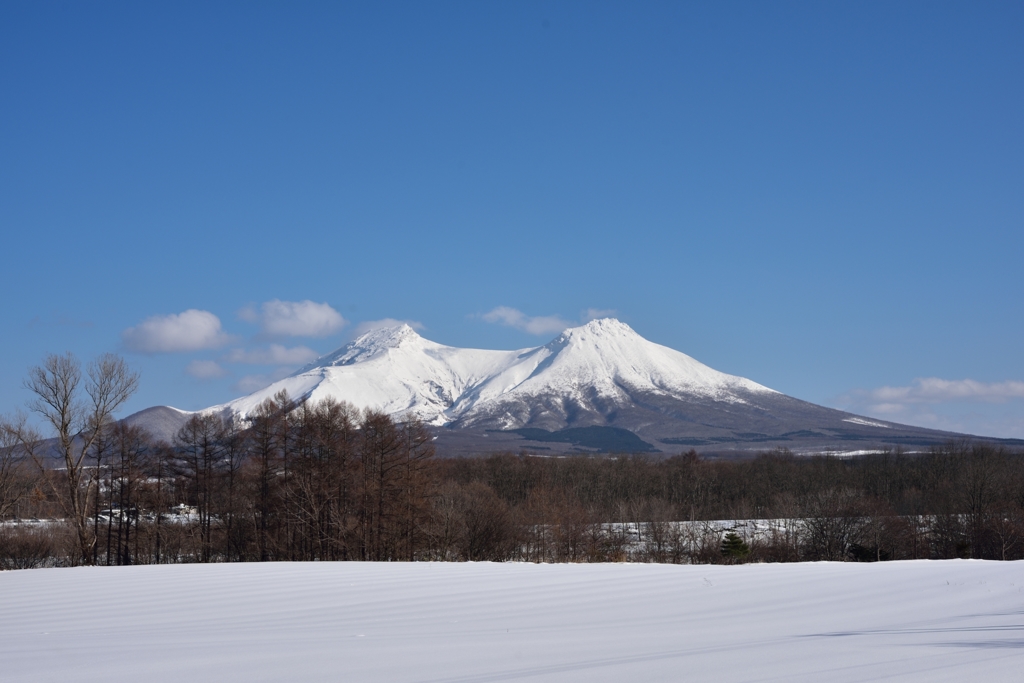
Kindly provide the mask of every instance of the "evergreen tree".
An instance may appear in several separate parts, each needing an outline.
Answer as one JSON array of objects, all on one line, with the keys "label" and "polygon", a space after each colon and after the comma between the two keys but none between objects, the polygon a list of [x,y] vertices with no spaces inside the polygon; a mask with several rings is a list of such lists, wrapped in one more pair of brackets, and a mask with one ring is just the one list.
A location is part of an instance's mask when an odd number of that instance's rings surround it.
[{"label": "evergreen tree", "polygon": [[721,551],[723,556],[727,561],[734,562],[742,561],[750,552],[750,546],[734,531],[729,531],[725,536],[721,545]]}]

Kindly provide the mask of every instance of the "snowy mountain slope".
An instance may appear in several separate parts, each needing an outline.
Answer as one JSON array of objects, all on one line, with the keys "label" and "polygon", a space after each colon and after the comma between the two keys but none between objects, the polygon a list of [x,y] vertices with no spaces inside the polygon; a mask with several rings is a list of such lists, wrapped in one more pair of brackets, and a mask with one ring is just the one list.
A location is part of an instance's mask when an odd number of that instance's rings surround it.
[{"label": "snowy mountain slope", "polygon": [[462,349],[442,345],[422,338],[408,324],[369,332],[337,351],[320,359],[292,375],[250,395],[211,409],[228,411],[243,418],[258,405],[281,390],[285,390],[292,398],[306,398],[316,401],[328,396],[351,403],[357,407],[379,409],[396,416],[412,416],[434,425],[447,424],[449,410],[469,390],[504,370],[524,352]]},{"label": "snowy mountain slope", "polygon": [[460,426],[486,426],[490,428],[510,429],[528,426],[541,426],[552,429],[582,423],[601,423],[611,414],[632,408],[642,402],[662,399],[744,405],[750,396],[778,393],[749,380],[719,372],[678,351],[647,341],[625,324],[613,319],[602,319],[568,330],[548,344],[529,353],[528,374],[518,365],[483,385],[469,397],[473,401],[467,410],[451,415]]},{"label": "snowy mountain slope", "polygon": [[[243,417],[267,398],[284,389],[294,398],[318,400],[328,395],[360,407],[380,409],[397,416],[410,415],[433,425],[483,426],[505,429],[524,427],[539,422],[570,424],[568,412],[603,414],[611,409],[632,406],[636,394],[666,397],[683,397],[742,405],[748,395],[777,393],[752,381],[718,372],[677,351],[647,341],[622,322],[604,318],[567,330],[545,346],[515,351],[494,351],[448,347],[426,340],[407,325],[373,331],[288,377],[252,394],[215,408]],[[538,410],[547,414],[547,420],[539,419]]]},{"label": "snowy mountain slope", "polygon": [[[429,341],[406,325],[372,331],[270,386],[228,403],[206,409],[244,419],[259,404],[283,390],[294,399],[320,400],[328,396],[361,408],[382,410],[398,419],[418,418],[435,429],[438,450],[450,454],[529,450],[554,453],[581,450],[615,450],[621,447],[623,428],[640,438],[634,450],[677,452],[694,448],[706,453],[761,451],[780,446],[799,452],[853,452],[895,446],[921,450],[959,435],[856,416],[789,397],[752,381],[715,370],[678,351],[648,341],[617,319],[600,319],[565,331],[545,346],[509,351],[454,348]],[[168,439],[189,414],[161,407],[130,417]],[[600,430],[607,430],[604,446]]]}]

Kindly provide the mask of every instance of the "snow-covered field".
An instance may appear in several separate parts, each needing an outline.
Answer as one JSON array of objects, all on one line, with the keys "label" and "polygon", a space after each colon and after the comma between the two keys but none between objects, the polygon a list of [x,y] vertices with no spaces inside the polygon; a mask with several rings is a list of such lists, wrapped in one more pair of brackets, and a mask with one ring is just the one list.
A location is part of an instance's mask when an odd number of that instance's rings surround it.
[{"label": "snow-covered field", "polygon": [[918,561],[869,564],[820,563],[728,566],[467,564],[277,563],[47,569],[0,573],[0,681],[86,681],[396,681],[467,682],[486,681],[1024,681],[1024,562]]}]

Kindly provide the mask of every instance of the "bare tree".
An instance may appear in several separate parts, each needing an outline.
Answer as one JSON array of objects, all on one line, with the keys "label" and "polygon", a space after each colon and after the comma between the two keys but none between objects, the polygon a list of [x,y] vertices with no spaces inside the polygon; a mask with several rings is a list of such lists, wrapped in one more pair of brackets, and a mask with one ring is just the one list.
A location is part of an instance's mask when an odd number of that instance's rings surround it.
[{"label": "bare tree", "polygon": [[[473,482],[464,488],[448,491],[449,501],[439,501],[441,505],[454,507],[454,514],[438,519],[446,525],[445,532],[451,536],[451,544],[457,552],[456,557],[470,561],[503,561],[511,558],[516,550],[517,535],[514,521],[506,503],[488,486],[480,482]],[[448,512],[442,508],[438,511],[443,514]]]},{"label": "bare tree", "polygon": [[291,422],[292,475],[288,491],[290,509],[297,521],[297,535],[300,557],[307,559],[347,559],[353,503],[355,431],[360,412],[349,404],[326,398],[316,403],[304,402],[293,411]]},{"label": "bare tree", "polygon": [[[110,513],[108,517],[106,558],[109,565],[112,561],[111,542],[114,541],[114,561],[119,565],[133,564],[139,560],[139,534],[141,490],[145,479],[144,470],[146,459],[150,456],[152,438],[142,428],[121,423],[116,424],[111,431],[113,457],[111,463],[110,487],[114,504],[110,506]],[[116,515],[116,536],[112,521]]]},{"label": "bare tree", "polygon": [[360,455],[362,464],[362,498],[361,509],[362,555],[363,559],[379,561],[393,559],[388,541],[393,540],[390,533],[394,520],[394,504],[401,486],[403,441],[400,431],[390,416],[382,411],[366,411],[360,427],[361,433]]},{"label": "bare tree", "polygon": [[190,505],[194,506],[198,514],[198,530],[200,542],[200,560],[206,563],[212,561],[213,543],[212,539],[213,525],[213,510],[223,468],[223,462],[228,434],[228,429],[219,415],[198,413],[191,416],[175,435],[174,442],[178,455],[177,468],[188,483]]},{"label": "bare tree", "polygon": [[20,442],[20,436],[25,434],[24,419],[12,421],[0,417],[0,521],[16,510],[21,499],[34,487],[34,479],[28,475],[25,465],[25,451]]},{"label": "bare tree", "polygon": [[359,517],[363,560],[413,560],[420,540],[426,541],[426,528],[431,512],[431,497],[433,492],[432,459],[435,451],[429,433],[421,424],[414,420],[401,425],[395,423],[388,414],[368,409],[360,425],[361,499]]},{"label": "bare tree", "polygon": [[249,455],[249,479],[251,487],[251,507],[254,525],[257,555],[260,561],[274,560],[274,551],[280,551],[274,535],[282,511],[280,491],[283,466],[288,439],[288,414],[296,407],[284,390],[261,403],[250,413],[247,444]]},{"label": "bare tree", "polygon": [[[42,365],[30,369],[25,385],[36,397],[30,406],[50,427],[55,438],[57,455],[63,460],[65,492],[61,498],[65,511],[75,528],[82,563],[91,563],[95,539],[88,528],[89,502],[95,482],[84,477],[84,462],[86,455],[94,446],[101,430],[111,421],[113,413],[137,390],[138,376],[120,357],[110,354],[101,356],[89,365],[83,378],[81,364],[71,352],[60,355],[48,355]],[[37,443],[22,442],[42,465]]]},{"label": "bare tree", "polygon": [[802,523],[805,534],[804,542],[808,558],[813,560],[844,561],[851,545],[858,536],[865,523],[865,519],[858,507],[859,500],[854,492],[847,489],[835,488],[822,488],[806,496],[803,504]]}]

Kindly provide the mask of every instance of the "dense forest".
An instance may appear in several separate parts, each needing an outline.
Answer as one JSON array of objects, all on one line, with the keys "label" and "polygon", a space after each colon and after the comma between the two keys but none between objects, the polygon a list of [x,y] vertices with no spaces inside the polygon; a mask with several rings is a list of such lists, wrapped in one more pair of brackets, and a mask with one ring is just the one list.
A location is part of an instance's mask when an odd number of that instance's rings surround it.
[{"label": "dense forest", "polygon": [[437,457],[429,430],[416,422],[397,423],[385,414],[334,402],[294,402],[283,394],[265,402],[242,423],[226,422],[215,414],[194,414],[169,443],[156,442],[141,430],[109,417],[136,379],[115,359],[106,359],[76,378],[92,402],[60,402],[76,394],[57,378],[75,368],[69,357],[50,357],[51,364],[37,369],[37,395],[50,398],[33,406],[53,426],[56,438],[44,441],[21,420],[0,424],[0,568],[102,564],[308,560],[469,560],[557,562],[631,561],[688,563],[821,560],[850,561],[961,557],[1009,560],[1024,557],[1024,455],[969,441],[952,442],[926,453],[886,452],[853,458],[797,456],[778,450],[744,461],[704,460],[694,451],[669,457],[643,455],[542,457],[523,453],[452,459]]}]

